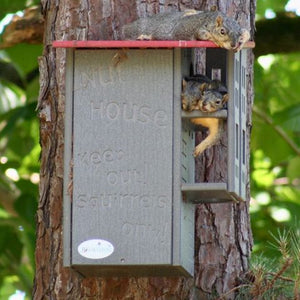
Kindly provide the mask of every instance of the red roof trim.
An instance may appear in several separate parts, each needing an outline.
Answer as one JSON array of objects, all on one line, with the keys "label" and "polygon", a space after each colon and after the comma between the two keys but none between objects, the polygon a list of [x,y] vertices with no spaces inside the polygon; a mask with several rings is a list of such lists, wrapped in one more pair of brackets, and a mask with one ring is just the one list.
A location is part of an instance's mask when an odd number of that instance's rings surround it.
[{"label": "red roof trim", "polygon": [[[91,41],[93,40],[85,41],[81,41],[74,40],[70,41],[53,41],[53,47],[58,48],[219,48],[216,44],[210,41],[187,41],[183,40],[175,41],[163,41],[153,40],[149,41],[139,40],[105,40]],[[244,46],[244,48],[254,48],[255,44],[254,42],[247,42]]]}]

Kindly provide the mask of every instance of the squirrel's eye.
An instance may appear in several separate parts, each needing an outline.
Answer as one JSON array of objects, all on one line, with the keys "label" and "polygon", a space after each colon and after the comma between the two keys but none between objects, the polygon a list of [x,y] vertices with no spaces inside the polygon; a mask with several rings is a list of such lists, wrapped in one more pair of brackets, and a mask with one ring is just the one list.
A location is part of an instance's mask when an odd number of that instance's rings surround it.
[{"label": "squirrel's eye", "polygon": [[220,34],[223,35],[227,34],[226,33],[226,30],[223,28],[220,29]]},{"label": "squirrel's eye", "polygon": [[216,102],[217,105],[221,104],[221,102],[222,101],[218,100]]}]

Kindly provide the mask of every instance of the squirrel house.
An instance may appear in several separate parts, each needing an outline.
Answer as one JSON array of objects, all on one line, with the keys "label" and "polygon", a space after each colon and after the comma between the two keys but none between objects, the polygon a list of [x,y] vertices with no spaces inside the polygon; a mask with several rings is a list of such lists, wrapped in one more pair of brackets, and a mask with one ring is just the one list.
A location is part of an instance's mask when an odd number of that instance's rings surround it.
[{"label": "squirrel house", "polygon": [[[245,187],[247,180],[245,157],[247,143],[246,139],[246,48],[237,53],[220,49],[210,42],[192,41],[55,41],[54,47],[67,49],[65,122],[64,225],[64,264],[87,276],[122,276],[194,275],[194,203],[210,202],[241,201],[245,196]],[[227,85],[229,94],[228,109],[212,113],[211,116],[227,120],[227,177],[224,182],[195,182],[195,159],[193,155],[196,128],[188,120],[193,117],[203,117],[203,113],[195,111],[188,113],[182,111],[181,106],[182,77],[190,75],[190,66],[192,62],[192,49],[196,47],[207,48],[207,75],[211,78],[211,72],[221,72],[223,81]]]}]

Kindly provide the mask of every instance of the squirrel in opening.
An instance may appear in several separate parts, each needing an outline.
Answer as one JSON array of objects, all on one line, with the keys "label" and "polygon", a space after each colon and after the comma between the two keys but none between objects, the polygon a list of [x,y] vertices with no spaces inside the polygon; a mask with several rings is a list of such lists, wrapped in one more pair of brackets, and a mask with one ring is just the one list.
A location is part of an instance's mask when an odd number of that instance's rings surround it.
[{"label": "squirrel in opening", "polygon": [[[194,110],[199,110],[208,113],[212,113],[224,108],[229,98],[226,87],[218,80],[211,80],[205,76],[200,75],[195,77],[188,77],[182,80],[182,91],[181,98],[183,110],[190,112]],[[200,125],[208,128],[209,134],[202,142],[195,147],[194,156],[197,157],[207,149],[217,143],[220,139],[224,130],[223,127],[223,120],[218,118],[192,118],[190,121],[196,125]]]}]

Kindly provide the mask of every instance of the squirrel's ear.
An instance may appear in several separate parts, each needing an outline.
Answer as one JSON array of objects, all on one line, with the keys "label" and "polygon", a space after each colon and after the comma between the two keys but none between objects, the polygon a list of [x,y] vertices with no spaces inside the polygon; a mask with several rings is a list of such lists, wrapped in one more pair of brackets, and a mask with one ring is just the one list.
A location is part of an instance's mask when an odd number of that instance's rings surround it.
[{"label": "squirrel's ear", "polygon": [[187,82],[184,78],[182,81],[182,86],[183,90],[186,88]]},{"label": "squirrel's ear", "polygon": [[202,92],[206,90],[207,88],[207,83],[202,83],[199,88],[200,91]]},{"label": "squirrel's ear", "polygon": [[222,99],[222,103],[224,104],[228,102],[229,98],[229,94],[225,94]]},{"label": "squirrel's ear", "polygon": [[211,82],[206,84],[206,88],[209,90],[217,89],[216,85],[215,85],[214,81]]},{"label": "squirrel's ear", "polygon": [[223,25],[223,20],[222,16],[218,15],[220,16],[217,16],[216,21],[216,25],[219,27]]},{"label": "squirrel's ear", "polygon": [[210,11],[217,11],[217,7],[218,6],[214,5],[210,7]]}]

